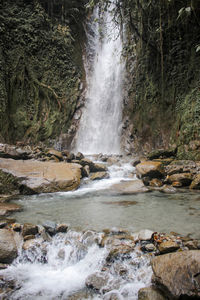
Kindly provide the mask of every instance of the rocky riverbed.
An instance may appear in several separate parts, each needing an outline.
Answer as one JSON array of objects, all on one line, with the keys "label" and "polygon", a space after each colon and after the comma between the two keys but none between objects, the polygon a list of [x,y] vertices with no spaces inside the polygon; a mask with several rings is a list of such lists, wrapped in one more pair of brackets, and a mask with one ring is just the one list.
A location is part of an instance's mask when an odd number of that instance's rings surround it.
[{"label": "rocky riverbed", "polygon": [[[60,191],[72,191],[93,182],[102,182],[102,191],[114,197],[121,195],[135,195],[154,191],[169,194],[174,194],[185,189],[196,191],[200,188],[200,162],[175,160],[174,151],[159,151],[152,153],[145,157],[96,155],[91,158],[86,157],[81,153],[74,154],[67,151],[60,152],[56,150],[39,147],[22,147],[6,145],[1,145],[0,152],[1,199],[0,204],[0,264],[1,272],[0,291],[2,299],[108,299],[132,299],[147,300],[180,299],[199,299],[200,282],[199,278],[200,268],[200,244],[199,240],[172,232],[168,234],[146,230],[134,232],[123,229],[106,229],[102,231],[87,230],[83,231],[76,231],[67,224],[58,224],[49,221],[39,225],[27,223],[21,225],[8,217],[11,213],[23,211],[23,206],[9,201],[14,195],[27,194],[53,193]],[[124,207],[134,206],[137,202],[132,199],[121,201],[107,201],[106,204],[112,205],[116,203]],[[113,171],[119,173],[118,181],[108,180]],[[122,179],[121,173],[127,175]]]},{"label": "rocky riverbed", "polygon": [[153,232],[149,230],[144,230],[134,233],[118,229],[106,229],[101,232],[92,231],[78,232],[71,230],[67,224],[57,224],[53,222],[46,222],[42,227],[27,223],[22,225],[17,223],[1,225],[0,234],[0,281],[1,287],[0,291],[2,299],[47,299],[50,295],[54,299],[133,299],[147,300],[178,299],[182,297],[200,297],[199,291],[200,285],[199,277],[200,269],[200,245],[199,241],[180,236],[174,233],[169,234]]}]

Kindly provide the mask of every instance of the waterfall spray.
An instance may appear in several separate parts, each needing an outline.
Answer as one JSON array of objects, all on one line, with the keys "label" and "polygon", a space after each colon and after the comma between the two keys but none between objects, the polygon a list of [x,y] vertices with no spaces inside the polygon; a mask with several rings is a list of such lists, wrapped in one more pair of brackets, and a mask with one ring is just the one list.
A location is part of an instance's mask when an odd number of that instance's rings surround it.
[{"label": "waterfall spray", "polygon": [[122,95],[124,64],[121,58],[122,46],[122,40],[120,32],[120,26],[114,21],[112,12],[115,7],[114,1],[109,6],[104,12],[98,4],[94,10],[93,14],[89,23],[87,32],[88,44],[86,50],[85,67],[86,71],[87,87],[85,105],[76,138],[76,150],[88,154],[102,153],[111,154],[120,154],[120,144],[122,113]]}]

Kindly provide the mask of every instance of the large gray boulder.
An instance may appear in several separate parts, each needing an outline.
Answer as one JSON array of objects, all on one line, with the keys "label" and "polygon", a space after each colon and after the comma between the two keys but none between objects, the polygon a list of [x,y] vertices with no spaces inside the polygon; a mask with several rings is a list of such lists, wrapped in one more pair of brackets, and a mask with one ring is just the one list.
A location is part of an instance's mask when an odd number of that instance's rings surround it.
[{"label": "large gray boulder", "polygon": [[145,187],[143,182],[141,181],[143,180],[131,180],[129,181],[123,181],[119,183],[112,185],[110,189],[113,192],[118,194],[127,195],[139,193],[149,192],[148,188]]},{"label": "large gray boulder", "polygon": [[167,254],[156,257],[152,260],[152,266],[154,274],[153,281],[162,289],[166,292],[169,299],[178,299],[182,296],[187,297],[197,297],[194,299],[200,298],[200,250],[193,250],[189,251],[186,251]]},{"label": "large gray boulder", "polygon": [[163,177],[165,173],[164,168],[162,164],[163,163],[151,161],[146,161],[141,163],[136,166],[137,174],[140,177],[160,178],[162,178]]},{"label": "large gray boulder", "polygon": [[61,162],[57,163],[53,162],[43,162],[32,160],[27,160],[25,161],[21,160],[5,159],[1,158],[0,161],[0,170],[15,177],[17,179],[20,186],[20,192],[25,194],[48,193],[62,191],[67,191],[77,189],[80,183],[81,173],[81,166],[77,164],[73,164]]},{"label": "large gray boulder", "polygon": [[14,236],[15,233],[7,229],[0,229],[0,263],[12,263],[12,262],[17,256],[17,246],[15,241]]}]

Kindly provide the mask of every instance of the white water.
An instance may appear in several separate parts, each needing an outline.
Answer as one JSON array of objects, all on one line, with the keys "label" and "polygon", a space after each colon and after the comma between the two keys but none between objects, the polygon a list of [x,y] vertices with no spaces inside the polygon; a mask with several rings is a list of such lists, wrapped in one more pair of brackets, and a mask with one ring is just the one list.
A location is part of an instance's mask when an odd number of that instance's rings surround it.
[{"label": "white water", "polygon": [[88,43],[85,67],[86,71],[87,90],[86,97],[86,105],[82,115],[79,128],[76,139],[76,150],[88,154],[100,153],[113,154],[120,153],[121,119],[122,121],[122,86],[123,80],[124,64],[121,59],[122,43],[119,26],[116,25],[113,19],[112,10],[114,7],[114,1],[112,2],[107,11],[100,12],[100,8],[97,6],[94,10],[90,23],[88,23],[88,33],[87,31]]},{"label": "white water", "polygon": [[[147,257],[140,252],[135,251],[131,253],[131,257],[122,260],[118,260],[112,263],[111,267],[106,265],[106,259],[109,250],[106,248],[100,248],[94,241],[101,238],[101,234],[89,231],[84,234],[72,231],[70,231],[66,234],[61,234],[54,237],[51,243],[39,242],[39,247],[36,247],[31,250],[22,251],[21,254],[14,263],[5,270],[0,271],[0,275],[3,275],[6,280],[14,280],[16,287],[15,293],[8,295],[8,299],[17,300],[31,300],[68,299],[68,296],[72,295],[78,291],[85,288],[85,281],[88,276],[97,272],[108,275],[108,281],[100,291],[100,295],[94,293],[86,297],[82,296],[80,299],[111,299],[106,297],[112,292],[117,292],[119,299],[123,299],[136,300],[139,289],[150,284],[152,272],[149,262],[149,257]],[[127,270],[126,275],[121,277],[118,273],[119,266],[123,269]],[[102,268],[106,269],[102,273]]]}]

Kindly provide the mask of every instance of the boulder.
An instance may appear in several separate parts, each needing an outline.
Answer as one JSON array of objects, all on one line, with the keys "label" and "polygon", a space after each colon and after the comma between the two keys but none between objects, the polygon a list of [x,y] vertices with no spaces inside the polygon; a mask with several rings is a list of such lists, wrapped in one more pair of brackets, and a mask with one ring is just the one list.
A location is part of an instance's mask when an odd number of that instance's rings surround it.
[{"label": "boulder", "polygon": [[59,159],[59,160],[63,160],[63,156],[61,152],[54,149],[50,149],[47,153],[48,156],[53,156]]},{"label": "boulder", "polygon": [[76,161],[77,160],[80,160],[84,158],[84,155],[80,152],[78,152],[75,156]]},{"label": "boulder", "polygon": [[155,150],[151,152],[147,155],[147,158],[151,160],[159,158],[168,158],[176,155],[177,149],[178,148],[174,148],[170,149],[161,149]]},{"label": "boulder", "polygon": [[200,174],[199,174],[197,175],[196,175],[192,182],[190,186],[191,189],[200,189]]},{"label": "boulder", "polygon": [[80,183],[81,173],[80,166],[76,164],[72,164],[63,162],[56,163],[48,161],[42,162],[31,160],[23,161],[19,160],[7,159],[0,159],[0,169],[5,173],[13,175],[17,179],[20,184],[20,192],[23,194],[49,193],[53,192],[74,190],[78,187]]},{"label": "boulder", "polygon": [[117,184],[112,185],[110,188],[111,191],[118,194],[126,195],[140,193],[148,192],[149,191],[148,188],[145,187],[143,182],[141,181],[143,180],[129,180],[131,181],[127,181],[121,182]]},{"label": "boulder", "polygon": [[146,287],[139,290],[138,295],[138,300],[166,300],[168,299],[164,297],[159,290],[152,286],[150,287]]},{"label": "boulder", "polygon": [[57,224],[55,222],[49,221],[47,221],[42,225],[45,229],[50,235],[54,235],[56,232]]},{"label": "boulder", "polygon": [[81,172],[82,178],[87,177],[89,177],[90,173],[90,169],[88,165],[85,166],[81,168]]},{"label": "boulder", "polygon": [[12,262],[17,256],[17,247],[14,236],[15,233],[14,232],[7,229],[0,229],[0,263],[12,263]]},{"label": "boulder", "polygon": [[86,280],[86,285],[87,287],[95,290],[95,291],[99,291],[104,286],[107,284],[109,277],[108,279],[108,275],[105,274],[100,272],[97,272],[93,274],[88,276]]},{"label": "boulder", "polygon": [[138,234],[138,239],[144,241],[146,241],[151,240],[154,232],[150,230],[146,229],[145,230],[141,230]]},{"label": "boulder", "polygon": [[[189,186],[191,184],[193,177],[194,176],[190,173],[182,173],[178,174],[174,174],[170,176],[167,177],[168,182],[171,183],[177,182],[181,185],[179,186]],[[177,184],[176,186],[178,186]]]},{"label": "boulder", "polygon": [[167,296],[171,299],[178,299],[182,296],[187,297],[200,297],[200,250],[188,250],[190,251],[185,251],[167,254],[163,255],[153,258],[151,262],[154,274],[153,280],[163,291],[167,292]]},{"label": "boulder", "polygon": [[13,203],[0,203],[0,216],[3,216],[8,215],[13,212],[17,212],[22,210],[21,206]]},{"label": "boulder", "polygon": [[90,180],[97,180],[109,178],[109,174],[106,172],[94,172],[96,173],[92,173],[90,176]]},{"label": "boulder", "polygon": [[38,232],[38,228],[37,226],[30,223],[26,223],[23,225],[22,234],[24,237],[30,235],[36,235]]},{"label": "boulder", "polygon": [[131,162],[132,166],[136,167],[137,165],[141,163],[141,160],[138,158],[136,157],[132,159]]},{"label": "boulder", "polygon": [[159,191],[165,193],[172,194],[176,193],[176,188],[173,187],[168,185],[164,185],[163,188],[162,186],[160,190],[159,188]]},{"label": "boulder", "polygon": [[19,159],[29,159],[30,157],[31,151],[25,150],[21,148],[16,147],[16,146],[5,144],[0,144],[0,157],[5,158],[10,158],[18,160]]},{"label": "boulder", "polygon": [[161,180],[156,178],[152,179],[149,183],[149,185],[152,187],[159,187],[163,186],[163,184]]},{"label": "boulder", "polygon": [[137,173],[139,177],[143,177],[158,178],[162,178],[164,175],[165,174],[164,169],[162,163],[158,162],[150,161],[146,161],[141,163],[136,166]]},{"label": "boulder", "polygon": [[56,232],[58,233],[63,232],[61,233],[66,233],[68,231],[69,225],[65,224],[58,224],[56,227]]},{"label": "boulder", "polygon": [[170,241],[165,241],[159,244],[158,248],[161,254],[166,253],[173,252],[179,249],[180,248],[180,244],[179,246],[175,241],[172,241],[168,240]]},{"label": "boulder", "polygon": [[93,168],[92,166],[91,172],[104,172],[108,171],[107,167],[103,164],[100,164],[94,163]]},{"label": "boulder", "polygon": [[86,158],[84,158],[80,160],[79,163],[79,164],[83,166],[83,167],[87,165],[91,168],[90,169],[91,172],[94,166],[94,164],[90,159]]}]

